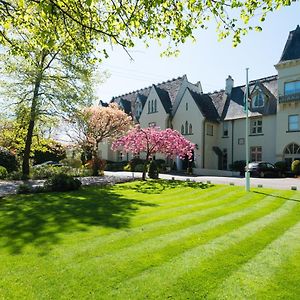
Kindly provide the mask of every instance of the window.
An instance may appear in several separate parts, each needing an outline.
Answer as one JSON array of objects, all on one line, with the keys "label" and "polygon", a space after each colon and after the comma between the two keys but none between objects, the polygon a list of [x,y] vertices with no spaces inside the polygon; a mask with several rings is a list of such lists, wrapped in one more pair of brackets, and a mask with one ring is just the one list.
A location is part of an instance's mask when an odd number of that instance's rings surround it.
[{"label": "window", "polygon": [[136,103],[136,116],[137,118],[140,117],[140,116],[142,112],[142,103],[138,101]]},{"label": "window", "polygon": [[188,111],[188,103],[186,103],[186,111]]},{"label": "window", "polygon": [[148,113],[153,113],[157,112],[157,100],[155,99],[148,102]]},{"label": "window", "polygon": [[289,95],[293,94],[300,93],[300,81],[292,81],[294,82],[289,82],[285,83],[284,88],[284,93],[285,95]]},{"label": "window", "polygon": [[262,134],[263,130],[262,132],[262,119],[253,119],[255,120],[251,120],[250,129],[250,131],[251,129],[250,134],[256,135],[254,134]]},{"label": "window", "polygon": [[228,132],[229,134],[228,127],[228,122],[223,122],[223,137],[228,137]]},{"label": "window", "polygon": [[188,134],[188,122],[186,120],[185,125],[185,134]]},{"label": "window", "polygon": [[262,159],[262,147],[260,146],[254,146],[256,147],[251,147],[250,150],[250,157],[252,162],[255,161],[261,161]]},{"label": "window", "polygon": [[245,143],[245,139],[243,138],[238,138],[238,145],[244,145]]},{"label": "window", "polygon": [[252,101],[252,107],[254,108],[263,107],[264,105],[264,96],[262,92],[260,91],[256,93]]},{"label": "window", "polygon": [[211,124],[207,124],[206,130],[206,134],[210,136],[213,136],[213,125]]},{"label": "window", "polygon": [[149,124],[148,122],[148,127],[155,127],[156,126],[156,122],[150,122]]},{"label": "window", "polygon": [[181,125],[181,134],[185,135],[184,134],[184,125]]},{"label": "window", "polygon": [[192,124],[189,124],[189,133],[190,135],[193,134]]},{"label": "window", "polygon": [[299,115],[289,115],[288,118],[288,131],[298,131],[299,129]]}]

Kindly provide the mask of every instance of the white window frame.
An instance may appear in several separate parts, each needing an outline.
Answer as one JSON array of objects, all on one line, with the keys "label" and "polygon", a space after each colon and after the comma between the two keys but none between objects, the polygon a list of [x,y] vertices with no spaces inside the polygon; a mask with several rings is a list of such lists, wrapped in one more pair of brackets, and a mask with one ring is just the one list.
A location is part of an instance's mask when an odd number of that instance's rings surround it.
[{"label": "white window frame", "polygon": [[254,118],[256,119],[251,119],[250,126],[250,135],[258,135],[263,134],[263,122],[262,118]]},{"label": "white window frame", "polygon": [[262,147],[260,146],[254,146],[250,147],[250,156],[251,162],[258,161],[262,161]]},{"label": "white window frame", "polygon": [[[300,130],[299,121],[299,115],[297,114],[293,114],[295,115],[289,115],[288,118],[288,131],[298,131]],[[291,120],[294,119],[293,121]]]},{"label": "white window frame", "polygon": [[[255,93],[252,101],[252,107],[255,108],[259,108],[264,106],[265,101],[265,97],[263,93],[261,92],[263,91],[259,91]],[[263,102],[262,103],[258,103],[257,105],[258,100],[259,101]],[[257,99],[260,97],[260,100]]]}]

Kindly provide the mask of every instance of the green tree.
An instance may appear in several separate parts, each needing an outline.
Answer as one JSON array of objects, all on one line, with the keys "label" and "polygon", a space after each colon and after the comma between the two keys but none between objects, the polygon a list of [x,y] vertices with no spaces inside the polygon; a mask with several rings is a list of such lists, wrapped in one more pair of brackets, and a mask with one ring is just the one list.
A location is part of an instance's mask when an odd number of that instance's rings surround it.
[{"label": "green tree", "polygon": [[[196,28],[208,28],[213,20],[216,24],[220,39],[232,35],[235,46],[239,42],[242,35],[253,29],[261,30],[260,23],[264,21],[268,13],[283,6],[291,6],[292,0],[235,0],[231,1],[227,0],[159,0],[155,1],[143,0],[119,1],[109,0],[5,0],[0,0],[0,17],[1,35],[0,43],[10,43],[9,33],[12,28],[36,34],[35,42],[39,45],[48,45],[52,43],[53,36],[57,35],[61,38],[72,35],[73,41],[68,39],[66,42],[70,51],[76,47],[91,47],[93,39],[106,43],[116,43],[126,48],[133,46],[135,38],[142,39],[146,41],[148,37],[152,39],[167,39],[175,44],[182,43],[189,37],[193,37],[193,33]],[[57,30],[53,32],[48,26],[55,24]],[[37,28],[35,24],[41,24],[42,28]],[[254,18],[254,26],[249,22]],[[77,38],[83,34],[83,40]],[[103,52],[105,53],[105,46]]]},{"label": "green tree", "polygon": [[[31,36],[28,35],[18,34],[15,43],[26,52],[11,52],[1,55],[1,64],[3,72],[5,76],[1,86],[5,92],[6,102],[12,99],[14,105],[26,107],[28,115],[27,120],[25,143],[23,154],[22,172],[24,176],[29,176],[29,161],[36,123],[40,121],[45,121],[46,116],[56,116],[76,110],[81,105],[86,105],[92,101],[92,87],[91,80],[93,69],[93,62],[88,54],[78,51],[72,55],[64,54],[64,42],[59,40],[54,43],[52,47],[40,48],[36,45],[30,45]],[[22,36],[24,41],[19,40]]]}]

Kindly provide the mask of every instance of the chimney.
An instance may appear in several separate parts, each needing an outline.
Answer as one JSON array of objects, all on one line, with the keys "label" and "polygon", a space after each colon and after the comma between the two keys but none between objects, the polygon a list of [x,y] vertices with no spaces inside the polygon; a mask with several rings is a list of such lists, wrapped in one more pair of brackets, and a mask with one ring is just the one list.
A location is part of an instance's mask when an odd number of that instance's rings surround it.
[{"label": "chimney", "polygon": [[201,94],[203,94],[202,86],[200,81],[199,80],[196,84],[198,88],[198,92]]},{"label": "chimney", "polygon": [[226,80],[225,93],[228,95],[230,95],[233,87],[234,86],[234,82],[233,78],[229,75],[227,79]]}]

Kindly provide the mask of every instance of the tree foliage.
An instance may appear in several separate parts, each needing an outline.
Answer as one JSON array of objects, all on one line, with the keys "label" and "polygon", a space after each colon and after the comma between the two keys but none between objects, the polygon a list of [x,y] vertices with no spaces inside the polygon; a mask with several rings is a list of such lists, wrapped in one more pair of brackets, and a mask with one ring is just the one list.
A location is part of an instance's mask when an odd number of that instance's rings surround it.
[{"label": "tree foliage", "polygon": [[92,153],[95,167],[94,171],[94,175],[98,175],[98,169],[97,167],[99,159],[98,155],[99,151],[99,145],[103,140],[107,138],[111,140],[115,139],[125,134],[132,126],[132,118],[125,113],[116,103],[112,103],[107,107],[94,106],[85,108],[84,110],[75,117],[75,123],[72,129],[74,130],[76,140],[85,151],[91,151]]},{"label": "tree foliage", "polygon": [[194,147],[195,149],[195,145],[190,142],[186,139],[178,132],[169,128],[161,130],[157,127],[140,128],[142,127],[137,126],[126,135],[116,140],[112,145],[112,150],[116,151],[122,149],[126,152],[130,152],[134,154],[138,154],[144,152],[146,155],[146,160],[144,169],[143,174],[143,180],[145,180],[146,166],[151,158],[154,154],[159,153],[164,154],[169,157],[174,157],[178,156],[183,160],[187,155],[189,159],[192,159]]},{"label": "tree foliage", "polygon": [[[268,13],[283,6],[291,6],[292,0],[275,0],[271,1],[253,0],[166,0],[151,1],[147,0],[116,1],[110,0],[0,0],[0,43],[11,44],[11,29],[25,31],[30,34],[34,33],[36,40],[32,41],[38,45],[52,47],[54,41],[58,38],[63,40],[67,46],[65,51],[85,50],[90,51],[95,45],[92,41],[99,40],[101,44],[106,43],[118,44],[126,48],[132,47],[136,39],[141,39],[145,40],[149,38],[158,40],[167,39],[171,45],[182,43],[189,37],[193,38],[195,28],[207,28],[212,20],[215,21],[220,39],[232,35],[234,44],[239,43],[242,35],[253,29],[261,30],[260,23],[264,21]],[[105,46],[101,51],[106,55]],[[254,18],[254,26],[249,22]],[[78,36],[83,37],[78,40]]]}]

